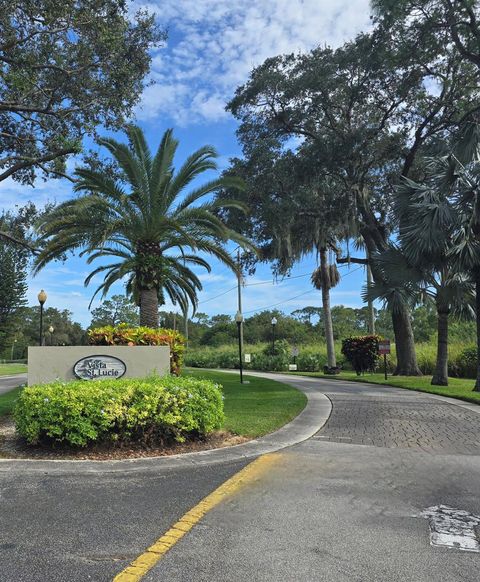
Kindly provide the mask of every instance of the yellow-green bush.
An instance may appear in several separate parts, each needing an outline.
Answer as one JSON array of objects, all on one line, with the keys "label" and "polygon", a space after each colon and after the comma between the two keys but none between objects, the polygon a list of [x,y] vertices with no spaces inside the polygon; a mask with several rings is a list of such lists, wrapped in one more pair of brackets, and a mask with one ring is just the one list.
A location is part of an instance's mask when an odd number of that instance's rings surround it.
[{"label": "yellow-green bush", "polygon": [[222,426],[224,420],[222,387],[210,381],[187,377],[154,376],[140,379],[57,382],[27,387],[21,393],[14,414],[16,429],[30,444],[45,443],[64,443],[72,446],[83,447],[95,442],[137,442],[148,444],[176,441],[181,442],[190,437],[203,436]]}]

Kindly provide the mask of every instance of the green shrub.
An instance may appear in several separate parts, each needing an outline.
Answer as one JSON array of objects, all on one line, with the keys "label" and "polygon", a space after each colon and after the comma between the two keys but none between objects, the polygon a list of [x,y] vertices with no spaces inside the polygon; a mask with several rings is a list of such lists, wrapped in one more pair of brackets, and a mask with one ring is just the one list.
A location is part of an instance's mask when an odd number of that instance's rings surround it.
[{"label": "green shrub", "polygon": [[60,443],[83,447],[94,442],[137,442],[148,444],[176,441],[181,442],[189,437],[205,435],[222,426],[224,420],[223,411],[223,398],[220,386],[209,381],[189,377],[153,376],[141,379],[132,379],[60,382],[26,387],[21,394],[14,412],[16,430],[31,444],[44,443]]},{"label": "green shrub", "polygon": [[290,347],[288,341],[284,339],[281,339],[274,342],[267,344],[263,350],[263,354],[267,356],[273,356],[288,357],[290,353]]},{"label": "green shrub", "polygon": [[469,346],[464,348],[457,357],[455,361],[456,372],[459,376],[469,378],[475,378],[477,374],[477,346]]},{"label": "green shrub", "polygon": [[170,346],[170,372],[177,375],[180,373],[183,360],[183,355],[185,347],[185,339],[180,333],[169,329],[141,327],[130,328],[127,324],[120,324],[117,326],[106,326],[92,329],[88,331],[89,344],[99,346],[108,345],[151,346]]},{"label": "green shrub", "polygon": [[378,361],[378,344],[380,337],[375,335],[370,335],[366,336],[356,336],[345,338],[342,342],[342,353],[351,364],[358,375],[367,371],[373,372],[376,369]]}]

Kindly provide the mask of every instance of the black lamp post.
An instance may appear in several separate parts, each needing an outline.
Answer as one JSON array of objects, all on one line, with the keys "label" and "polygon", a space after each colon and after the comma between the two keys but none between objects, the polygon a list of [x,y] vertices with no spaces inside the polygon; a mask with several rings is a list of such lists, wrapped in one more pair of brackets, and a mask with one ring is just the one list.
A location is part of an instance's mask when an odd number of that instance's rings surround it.
[{"label": "black lamp post", "polygon": [[40,326],[39,345],[42,346],[44,345],[43,330],[43,307],[47,299],[47,295],[43,289],[42,289],[38,295],[38,299],[40,306]]},{"label": "black lamp post", "polygon": [[277,320],[274,316],[271,321],[272,327],[272,355],[275,355],[275,327],[277,323]]},{"label": "black lamp post", "polygon": [[243,385],[243,360],[242,349],[241,332],[241,328],[243,321],[243,314],[238,310],[235,316],[235,320],[237,324],[238,335],[239,355],[240,382]]}]

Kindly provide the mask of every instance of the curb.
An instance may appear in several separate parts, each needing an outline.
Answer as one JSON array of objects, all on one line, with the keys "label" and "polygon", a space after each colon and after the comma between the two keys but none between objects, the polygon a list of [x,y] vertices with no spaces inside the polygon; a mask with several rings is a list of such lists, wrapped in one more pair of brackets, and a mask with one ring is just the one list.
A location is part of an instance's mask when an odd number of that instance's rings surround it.
[{"label": "curb", "polygon": [[[123,473],[131,471],[156,471],[160,469],[172,469],[242,461],[280,450],[302,442],[316,434],[328,420],[332,407],[330,400],[315,385],[316,379],[305,377],[282,377],[275,380],[292,386],[302,391],[307,397],[308,401],[302,412],[290,422],[274,432],[242,444],[217,449],[159,457],[153,457],[105,461],[99,460],[56,460],[34,459],[0,459],[0,472],[9,472],[17,469],[22,472],[67,473]],[[261,376],[264,374],[255,372],[248,375]]]}]

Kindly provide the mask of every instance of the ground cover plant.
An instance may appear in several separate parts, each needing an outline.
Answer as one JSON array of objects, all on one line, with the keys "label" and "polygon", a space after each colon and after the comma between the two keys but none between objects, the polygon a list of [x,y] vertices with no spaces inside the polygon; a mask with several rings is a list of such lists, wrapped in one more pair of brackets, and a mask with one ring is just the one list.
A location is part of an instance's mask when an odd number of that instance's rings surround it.
[{"label": "ground cover plant", "polygon": [[240,384],[238,374],[203,370],[196,370],[190,369],[185,372],[190,377],[205,379],[223,385],[225,421],[224,428],[233,433],[253,438],[267,434],[279,428],[297,416],[306,405],[307,399],[303,393],[291,386],[266,378],[247,376],[243,377],[248,383]]},{"label": "ground cover plant", "polygon": [[11,413],[20,394],[23,387],[18,387],[5,393],[0,394],[0,418]]},{"label": "ground cover plant", "polygon": [[224,420],[222,391],[220,386],[212,381],[190,377],[152,376],[147,378],[112,380],[57,382],[27,387],[21,392],[14,410],[14,418],[17,431],[30,444],[64,444],[76,447],[84,447],[93,443],[111,442],[123,444],[138,443],[147,445],[183,442],[188,438],[205,436],[222,426]]}]

